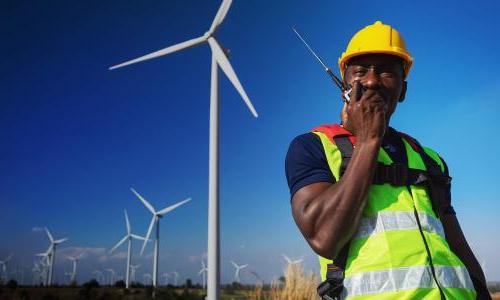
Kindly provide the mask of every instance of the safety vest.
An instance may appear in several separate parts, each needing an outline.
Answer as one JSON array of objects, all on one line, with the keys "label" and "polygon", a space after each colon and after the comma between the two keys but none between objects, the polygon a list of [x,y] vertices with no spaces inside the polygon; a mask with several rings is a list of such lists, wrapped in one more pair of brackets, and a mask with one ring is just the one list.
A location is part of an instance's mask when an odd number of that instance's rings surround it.
[{"label": "safety vest", "polygon": [[[442,299],[441,294],[447,299],[476,299],[476,293],[466,268],[459,258],[452,252],[447,242],[442,224],[433,209],[426,187],[413,185],[405,186],[395,186],[385,183],[371,185],[368,192],[368,199],[356,232],[349,242],[344,275],[344,289],[340,298],[356,300],[369,299]],[[346,135],[354,145],[356,137],[338,125],[323,125],[312,130],[320,139],[331,171],[337,182],[339,181],[342,161],[341,153],[334,141],[334,136]],[[426,170],[426,167],[421,157],[407,140],[403,138],[408,160],[408,168]],[[385,150],[381,147],[378,156],[378,162],[388,166],[394,163]],[[321,277],[325,280],[328,265],[334,261],[319,256]],[[444,170],[444,166],[437,153],[423,146],[424,151]]]}]

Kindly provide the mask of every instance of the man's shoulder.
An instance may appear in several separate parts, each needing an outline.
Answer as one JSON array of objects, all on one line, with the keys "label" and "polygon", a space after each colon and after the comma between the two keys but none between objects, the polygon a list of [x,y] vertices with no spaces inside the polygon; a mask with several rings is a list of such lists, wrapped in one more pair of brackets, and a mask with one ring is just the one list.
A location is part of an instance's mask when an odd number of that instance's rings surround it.
[{"label": "man's shoulder", "polygon": [[307,132],[297,135],[291,142],[289,148],[290,150],[294,150],[307,149],[311,147],[316,148],[321,145],[321,141],[319,137],[315,134],[312,132]]},{"label": "man's shoulder", "polygon": [[421,144],[417,139],[410,135],[402,132],[397,131],[399,135],[403,137],[412,147],[415,151],[419,152],[418,148],[421,148],[428,155],[437,163],[441,166],[443,173],[444,171],[447,175],[448,173],[448,167],[445,161],[442,157],[435,149],[430,147],[426,145]]}]

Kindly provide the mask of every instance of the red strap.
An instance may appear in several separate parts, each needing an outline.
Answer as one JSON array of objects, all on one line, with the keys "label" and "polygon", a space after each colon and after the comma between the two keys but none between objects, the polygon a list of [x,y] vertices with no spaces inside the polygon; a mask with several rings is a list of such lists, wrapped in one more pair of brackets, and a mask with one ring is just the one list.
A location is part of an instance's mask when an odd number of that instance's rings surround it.
[{"label": "red strap", "polygon": [[334,145],[335,143],[333,139],[333,138],[339,136],[347,136],[351,143],[354,145],[356,144],[356,138],[353,134],[348,131],[343,127],[337,124],[329,124],[331,125],[324,124],[326,125],[321,125],[311,130],[311,131],[316,132],[320,132],[325,134]]}]

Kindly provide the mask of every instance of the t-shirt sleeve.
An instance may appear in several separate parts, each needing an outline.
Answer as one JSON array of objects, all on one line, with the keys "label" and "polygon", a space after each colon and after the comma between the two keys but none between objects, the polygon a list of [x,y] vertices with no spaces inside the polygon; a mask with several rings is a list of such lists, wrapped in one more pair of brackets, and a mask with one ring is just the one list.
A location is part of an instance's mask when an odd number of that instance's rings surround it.
[{"label": "t-shirt sleeve", "polygon": [[312,133],[308,133],[297,136],[291,143],[285,159],[285,171],[288,184],[290,191],[291,197],[301,188],[312,183],[323,182],[335,183],[335,179],[328,165],[324,151],[319,137]]}]

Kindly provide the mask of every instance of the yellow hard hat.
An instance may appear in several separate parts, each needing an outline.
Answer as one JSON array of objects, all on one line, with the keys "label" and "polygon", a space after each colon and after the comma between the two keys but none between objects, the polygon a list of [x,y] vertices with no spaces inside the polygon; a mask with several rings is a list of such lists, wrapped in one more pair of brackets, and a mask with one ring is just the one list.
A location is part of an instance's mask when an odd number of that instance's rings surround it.
[{"label": "yellow hard hat", "polygon": [[347,61],[353,57],[365,54],[379,53],[393,55],[397,56],[403,59],[404,63],[404,68],[405,78],[407,77],[413,62],[413,60],[409,52],[407,51],[405,42],[400,33],[389,25],[384,24],[380,21],[377,21],[373,24],[367,26],[359,31],[353,36],[348,45],[346,50],[342,54],[338,61],[339,67],[343,79],[345,73]]}]

